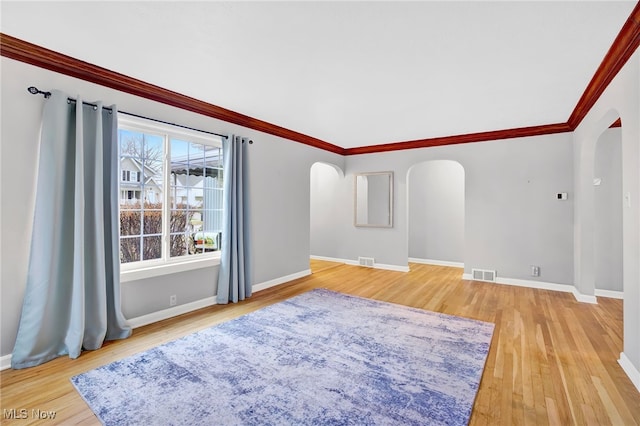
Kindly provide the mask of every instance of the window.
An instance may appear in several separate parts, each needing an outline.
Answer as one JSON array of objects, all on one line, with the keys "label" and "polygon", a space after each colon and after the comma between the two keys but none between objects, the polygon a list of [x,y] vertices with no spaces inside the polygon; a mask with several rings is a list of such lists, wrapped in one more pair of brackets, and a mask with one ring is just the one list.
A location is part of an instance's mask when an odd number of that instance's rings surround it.
[{"label": "window", "polygon": [[125,182],[140,182],[140,178],[141,174],[137,171],[126,170],[122,170],[122,181]]},{"label": "window", "polygon": [[136,120],[120,116],[118,134],[120,169],[119,211],[120,219],[120,259],[123,271],[182,263],[196,259],[209,259],[215,257],[220,248],[222,213],[222,153],[221,140],[217,137],[168,125],[149,124],[146,120]]}]

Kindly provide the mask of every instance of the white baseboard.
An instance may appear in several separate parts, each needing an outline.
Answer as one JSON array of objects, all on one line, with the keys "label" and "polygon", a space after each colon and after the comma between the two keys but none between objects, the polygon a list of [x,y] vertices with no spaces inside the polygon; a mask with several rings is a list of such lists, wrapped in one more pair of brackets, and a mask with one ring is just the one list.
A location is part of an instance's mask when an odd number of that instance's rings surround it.
[{"label": "white baseboard", "polygon": [[581,293],[575,288],[574,287],[573,293],[576,300],[583,303],[595,304],[599,303],[597,301],[597,297],[594,295],[586,295]]},{"label": "white baseboard", "polygon": [[[134,329],[140,327],[189,312],[216,304],[216,297],[210,297],[208,298],[162,310],[127,320],[128,324]],[[8,369],[11,367],[11,361],[12,355],[9,354],[4,356],[0,357],[0,371]]]},{"label": "white baseboard", "polygon": [[409,266],[407,264],[406,266],[398,265],[384,264],[374,263],[374,269],[380,269],[393,271],[402,272],[409,272],[410,270]]},{"label": "white baseboard", "polygon": [[184,304],[148,314],[133,318],[128,320],[129,325],[134,329],[140,327],[163,320],[216,304],[216,297],[214,296]]},{"label": "white baseboard", "polygon": [[415,258],[410,257],[408,260],[413,263],[427,264],[429,265],[442,266],[453,267],[464,268],[464,263],[462,262],[445,261],[429,259]]},{"label": "white baseboard", "polygon": [[[374,263],[373,268],[376,269],[404,272],[409,272],[410,270],[409,266],[395,265],[388,264]],[[337,258],[328,257],[322,256],[310,255],[310,259],[337,262],[355,266],[360,266],[358,262],[353,260]]]},{"label": "white baseboard", "polygon": [[13,355],[10,354],[0,357],[0,371],[8,369],[11,367],[11,360],[12,356]]},{"label": "white baseboard", "polygon": [[[128,320],[128,322],[133,328],[137,328],[146,325],[173,317],[216,304],[216,297],[214,296],[155,312]],[[301,272],[272,280],[252,286],[252,292],[257,292],[276,285],[298,278],[311,274],[310,270],[306,270]]]},{"label": "white baseboard", "polygon": [[624,352],[622,352],[618,361],[624,371],[638,390],[640,393],[640,372],[631,362]]},{"label": "white baseboard", "polygon": [[258,292],[277,285],[281,284],[300,278],[307,276],[311,274],[311,270],[307,269],[299,272],[282,277],[271,280],[258,284],[252,286],[252,292]]},{"label": "white baseboard", "polygon": [[610,298],[619,299],[623,299],[623,292],[621,291],[616,291],[600,289],[595,289],[595,296],[598,297]]},{"label": "white baseboard", "polygon": [[309,255],[310,259],[315,260],[327,261],[341,263],[347,263],[348,261],[344,259],[323,256]]},{"label": "white baseboard", "polygon": [[[565,292],[572,293],[577,301],[584,303],[597,304],[597,300],[596,296],[585,295],[579,292],[573,285],[529,280],[518,279],[501,277],[497,277],[495,283],[523,287],[546,290]],[[467,280],[473,280],[472,274],[467,273],[463,273],[462,279]]]},{"label": "white baseboard", "polygon": [[[214,296],[173,307],[137,317],[132,318],[127,320],[128,324],[134,329],[180,315],[206,307],[211,306],[216,304],[216,297]],[[257,292],[273,286],[312,274],[310,269],[258,284],[252,287],[252,292]],[[0,371],[10,368],[12,355],[11,354],[0,357]]]}]

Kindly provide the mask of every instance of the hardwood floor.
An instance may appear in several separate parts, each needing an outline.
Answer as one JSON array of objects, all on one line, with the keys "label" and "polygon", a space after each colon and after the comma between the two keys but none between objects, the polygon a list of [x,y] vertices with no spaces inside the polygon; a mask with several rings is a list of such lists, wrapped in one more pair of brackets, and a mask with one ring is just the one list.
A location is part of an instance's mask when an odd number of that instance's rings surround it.
[{"label": "hardwood floor", "polygon": [[[462,270],[455,268],[412,264],[410,273],[386,271],[311,260],[313,275],[256,293],[252,298],[236,305],[213,306],[134,330],[133,336],[126,340],[108,343],[100,350],[83,353],[76,361],[62,357],[40,366],[23,370],[5,370],[0,375],[2,424],[100,424],[68,380],[72,376],[282,300],[311,289],[321,287],[361,296],[495,323],[496,327],[484,373],[471,418],[470,425],[590,425],[640,425],[640,395],[617,363],[622,347],[622,300],[598,298],[598,305],[578,303],[572,294],[461,280]],[[32,412],[55,412],[55,419],[37,420]],[[20,414],[24,408],[28,419],[7,420],[8,413]]]}]

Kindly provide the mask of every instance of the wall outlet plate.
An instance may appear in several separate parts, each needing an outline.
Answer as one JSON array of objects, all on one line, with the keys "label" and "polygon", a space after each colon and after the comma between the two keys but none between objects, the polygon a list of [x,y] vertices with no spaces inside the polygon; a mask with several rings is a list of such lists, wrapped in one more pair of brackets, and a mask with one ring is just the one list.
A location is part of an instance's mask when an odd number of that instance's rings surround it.
[{"label": "wall outlet plate", "polygon": [[532,265],[531,268],[531,276],[535,277],[539,277],[540,275],[540,268],[541,267]]}]

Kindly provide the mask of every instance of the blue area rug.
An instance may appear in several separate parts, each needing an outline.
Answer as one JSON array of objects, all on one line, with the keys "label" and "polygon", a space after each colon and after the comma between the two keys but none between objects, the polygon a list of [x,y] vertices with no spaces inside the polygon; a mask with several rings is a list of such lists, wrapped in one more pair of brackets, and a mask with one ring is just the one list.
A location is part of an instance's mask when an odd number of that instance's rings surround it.
[{"label": "blue area rug", "polygon": [[368,425],[464,425],[468,423],[488,352],[493,331],[493,324],[396,305],[319,289],[311,291],[219,325],[71,378],[73,384],[100,420],[107,425],[343,425],[349,424]]}]

